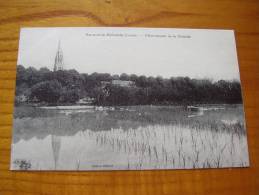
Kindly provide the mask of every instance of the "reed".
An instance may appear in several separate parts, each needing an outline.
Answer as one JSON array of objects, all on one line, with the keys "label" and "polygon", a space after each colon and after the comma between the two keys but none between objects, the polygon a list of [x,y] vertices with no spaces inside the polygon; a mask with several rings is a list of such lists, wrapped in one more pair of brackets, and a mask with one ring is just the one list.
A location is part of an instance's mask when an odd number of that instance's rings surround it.
[{"label": "reed", "polygon": [[235,128],[235,126],[229,125],[229,130],[223,129],[223,130],[215,126],[207,126],[207,128],[199,129],[191,127],[193,126],[169,125],[149,125],[151,126],[140,127],[136,129],[130,129],[126,131],[120,128],[109,131],[101,131],[93,133],[95,137],[97,144],[102,147],[108,147],[115,152],[122,153],[127,156],[127,161],[125,164],[127,169],[155,168],[155,167],[164,168],[213,168],[233,166],[247,165],[248,161],[244,160],[243,156],[247,154],[245,148],[247,138],[238,131],[229,131]]}]

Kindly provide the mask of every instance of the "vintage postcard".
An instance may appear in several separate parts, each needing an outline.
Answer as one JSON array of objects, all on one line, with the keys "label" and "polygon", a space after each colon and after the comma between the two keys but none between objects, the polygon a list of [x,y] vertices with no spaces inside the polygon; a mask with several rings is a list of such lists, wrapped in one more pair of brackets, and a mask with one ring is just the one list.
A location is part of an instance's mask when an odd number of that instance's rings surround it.
[{"label": "vintage postcard", "polygon": [[249,161],[245,121],[234,33],[232,30],[225,30],[146,28],[98,28],[69,27],[65,28],[22,28],[20,33],[19,52],[17,66],[16,90],[10,170],[124,170],[169,169],[220,168],[227,167],[249,167]]}]

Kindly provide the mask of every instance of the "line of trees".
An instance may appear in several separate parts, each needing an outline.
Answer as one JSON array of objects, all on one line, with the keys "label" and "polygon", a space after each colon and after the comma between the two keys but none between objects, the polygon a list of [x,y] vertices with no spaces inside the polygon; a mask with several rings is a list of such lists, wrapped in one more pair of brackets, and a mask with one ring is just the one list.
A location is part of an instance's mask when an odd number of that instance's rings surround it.
[{"label": "line of trees", "polygon": [[[53,72],[46,68],[42,68],[38,70],[32,67],[26,68],[19,64],[17,68],[16,93],[17,98],[21,96],[26,97],[26,102],[31,102],[36,101],[48,104],[73,104],[83,97],[91,97],[96,101],[92,102],[97,105],[141,105],[152,104],[157,105],[182,104],[215,103],[242,103],[240,81],[231,81],[221,80],[214,82],[208,79],[191,79],[188,77],[173,77],[169,79],[160,77],[150,77],[124,74],[118,75],[112,75],[105,73],[80,74],[75,70],[66,70]],[[111,84],[111,80],[118,80],[133,81],[136,85],[129,87],[123,87]],[[103,83],[107,83],[104,87]]]}]

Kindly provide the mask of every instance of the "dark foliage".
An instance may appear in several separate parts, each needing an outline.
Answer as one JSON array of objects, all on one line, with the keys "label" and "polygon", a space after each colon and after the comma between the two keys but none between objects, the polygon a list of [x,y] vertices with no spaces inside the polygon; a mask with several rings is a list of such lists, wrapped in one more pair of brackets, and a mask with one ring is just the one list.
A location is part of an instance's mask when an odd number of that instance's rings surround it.
[{"label": "dark foliage", "polygon": [[56,80],[51,80],[49,81],[43,81],[36,84],[32,86],[30,95],[30,99],[37,98],[37,100],[44,102],[51,102],[56,103],[60,99],[62,88],[61,83]]},{"label": "dark foliage", "polygon": [[[81,98],[86,97],[94,98],[95,102],[94,103],[98,105],[140,105],[153,104],[157,105],[182,104],[190,104],[239,103],[242,101],[241,93],[241,89],[239,81],[231,81],[221,80],[216,82],[206,79],[191,79],[188,77],[174,77],[167,79],[160,77],[150,77],[133,75],[128,75],[124,73],[120,75],[112,75],[105,73],[80,74],[75,70],[68,70],[52,72],[46,68],[41,68],[39,71],[34,68],[25,68],[21,65],[18,65],[17,70],[17,81],[16,96],[24,95],[26,97],[28,102],[33,101],[36,99],[40,102],[53,103],[74,103]],[[111,80],[134,81],[134,86],[126,87],[111,84]]]}]

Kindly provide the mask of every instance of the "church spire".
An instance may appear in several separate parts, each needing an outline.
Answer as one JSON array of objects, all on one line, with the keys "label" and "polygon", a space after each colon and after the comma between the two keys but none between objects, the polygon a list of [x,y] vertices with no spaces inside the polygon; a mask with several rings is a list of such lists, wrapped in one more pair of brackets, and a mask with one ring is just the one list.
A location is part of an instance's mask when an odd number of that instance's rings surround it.
[{"label": "church spire", "polygon": [[54,71],[63,70],[64,70],[63,54],[61,47],[61,44],[59,39],[58,45],[58,49],[56,53],[54,67]]}]

